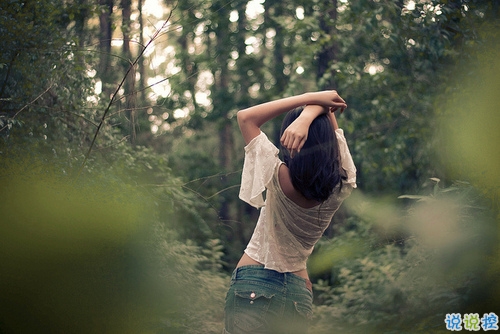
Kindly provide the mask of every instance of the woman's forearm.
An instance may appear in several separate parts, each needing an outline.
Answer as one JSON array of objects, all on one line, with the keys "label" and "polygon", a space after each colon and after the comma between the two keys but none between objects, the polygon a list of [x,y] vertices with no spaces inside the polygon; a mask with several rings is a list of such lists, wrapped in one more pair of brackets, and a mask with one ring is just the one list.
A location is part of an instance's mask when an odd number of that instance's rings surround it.
[{"label": "woman's forearm", "polygon": [[320,105],[306,105],[302,112],[300,114],[285,130],[282,135],[280,139],[281,145],[289,151],[292,158],[294,157],[295,153],[298,153],[305,143],[307,139],[310,125],[320,114],[328,113],[328,108]]},{"label": "woman's forearm", "polygon": [[260,134],[260,127],[268,121],[288,111],[308,103],[307,93],[289,97],[264,103],[241,110],[237,114],[237,118],[239,126],[246,143],[248,144],[253,138]]},{"label": "woman's forearm", "polygon": [[333,129],[336,130],[339,128],[338,125],[335,114],[333,113],[335,112],[331,112],[327,114],[329,115],[332,125]]},{"label": "woman's forearm", "polygon": [[338,108],[343,109],[347,107],[344,100],[338,95],[336,91],[321,91],[301,94],[272,101],[261,104],[245,109],[239,111],[237,117],[239,126],[246,143],[248,144],[252,139],[260,134],[260,127],[268,121],[284,113],[297,107],[310,104],[319,105],[336,109]]}]

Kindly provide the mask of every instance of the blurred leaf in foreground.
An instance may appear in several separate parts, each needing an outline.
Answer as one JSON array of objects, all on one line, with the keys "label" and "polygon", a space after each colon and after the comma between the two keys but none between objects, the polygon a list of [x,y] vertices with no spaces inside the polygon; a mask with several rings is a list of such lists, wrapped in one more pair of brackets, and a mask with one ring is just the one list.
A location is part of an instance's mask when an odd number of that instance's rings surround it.
[{"label": "blurred leaf in foreground", "polygon": [[179,287],[174,284],[166,284],[158,275],[151,245],[153,211],[148,197],[133,187],[102,176],[93,175],[93,180],[74,180],[66,176],[55,167],[36,159],[23,159],[15,161],[3,161],[0,173],[2,196],[0,203],[1,220],[0,231],[0,331],[7,333],[137,333],[158,332],[159,320],[177,309]]}]

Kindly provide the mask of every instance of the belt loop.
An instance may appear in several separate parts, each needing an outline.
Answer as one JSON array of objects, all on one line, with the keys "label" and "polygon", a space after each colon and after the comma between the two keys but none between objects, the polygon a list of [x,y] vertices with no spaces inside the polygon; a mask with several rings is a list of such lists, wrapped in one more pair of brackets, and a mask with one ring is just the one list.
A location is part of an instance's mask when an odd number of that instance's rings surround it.
[{"label": "belt loop", "polygon": [[237,275],[239,268],[235,268],[232,274],[231,279],[234,280],[237,278]]}]

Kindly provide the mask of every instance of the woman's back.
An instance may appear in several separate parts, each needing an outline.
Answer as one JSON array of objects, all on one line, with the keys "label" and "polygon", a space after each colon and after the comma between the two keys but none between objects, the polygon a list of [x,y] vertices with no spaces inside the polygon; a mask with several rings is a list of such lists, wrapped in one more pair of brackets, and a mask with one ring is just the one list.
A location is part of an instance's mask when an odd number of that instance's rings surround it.
[{"label": "woman's back", "polygon": [[[350,193],[355,184],[347,181],[342,185],[338,184],[332,191],[332,195],[322,202],[306,198],[293,186],[287,166],[278,158],[278,150],[262,131],[259,136],[255,137],[245,148],[245,155],[240,192],[240,199],[261,210],[258,221],[251,239],[245,251],[247,255],[267,268],[281,272],[295,272],[306,269],[306,262],[314,246],[330,223],[332,217],[343,201]],[[347,147],[343,146],[340,151],[345,153],[344,162],[351,162]],[[339,137],[343,137],[342,131],[338,130],[334,133]],[[350,169],[346,163],[345,168]]]},{"label": "woman's back", "polygon": [[299,191],[294,187],[292,181],[288,167],[284,164],[281,164],[279,171],[279,183],[284,194],[292,201],[299,206],[305,208],[311,208],[320,204],[320,202],[316,200],[312,199],[308,199]]}]

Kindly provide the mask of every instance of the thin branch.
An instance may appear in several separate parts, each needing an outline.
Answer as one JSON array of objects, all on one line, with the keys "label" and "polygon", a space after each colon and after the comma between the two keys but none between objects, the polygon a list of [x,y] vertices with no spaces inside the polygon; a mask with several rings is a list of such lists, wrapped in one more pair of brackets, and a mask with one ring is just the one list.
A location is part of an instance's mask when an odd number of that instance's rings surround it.
[{"label": "thin branch", "polygon": [[217,218],[223,226],[224,225],[230,227],[229,225],[223,223],[226,222],[241,223],[240,221],[234,220],[222,219],[224,218],[219,215],[219,210],[211,203],[207,200],[229,189],[234,188],[240,186],[240,184],[237,184],[224,189],[208,197],[205,197],[197,191],[188,187],[182,186],[182,188],[187,190],[191,192],[201,199],[217,214]]},{"label": "thin branch", "polygon": [[[219,191],[208,197],[205,197],[206,200],[208,200],[228,190],[239,187],[242,185],[240,184],[235,184],[237,185],[230,186],[223,189]],[[190,188],[184,187],[182,187],[188,189]]]},{"label": "thin branch", "polygon": [[104,147],[96,148],[96,150],[104,150],[109,148],[112,147],[116,146],[121,143],[127,141],[130,136],[128,135],[126,136],[125,136],[117,142]]},{"label": "thin branch", "polygon": [[[197,192],[195,189],[188,187],[188,185],[195,182],[202,181],[204,183],[211,178],[224,177],[234,174],[239,173],[243,170],[241,168],[240,170],[223,174],[221,173],[216,174],[191,180],[181,185],[181,187],[190,191],[196,194],[201,198],[205,200],[205,201],[218,195],[230,189],[235,188],[240,186],[242,184],[238,184],[230,186],[219,191],[207,197],[204,196]],[[144,186],[158,187],[156,188],[167,187],[177,187],[172,185],[158,184],[147,184]]]},{"label": "thin branch", "polygon": [[167,24],[173,12],[171,11],[166,21],[165,21],[160,29],[158,29],[152,37],[144,47],[134,61],[130,63],[130,65],[121,82],[117,87],[110,100],[102,116],[93,138],[89,148],[86,154],[79,171],[77,177],[81,174],[86,163],[95,144],[95,142],[104,123],[107,115],[116,98],[128,75],[141,57],[142,57],[145,51],[153,42],[157,37],[161,31]]},{"label": "thin branch", "polygon": [[[21,108],[21,109],[17,111],[11,119],[12,119],[16,118],[18,114],[29,106],[31,105],[40,98],[52,88],[52,85],[51,85],[43,92],[32,101],[27,104]],[[1,127],[0,132],[4,130],[7,126],[8,128],[8,124],[2,128]]]},{"label": "thin branch", "polygon": [[243,170],[241,169],[239,169],[239,170],[231,172],[225,173],[226,174],[219,173],[214,175],[210,175],[205,177],[201,177],[193,180],[191,180],[185,183],[185,185],[196,182],[201,181],[205,181],[212,178],[224,176],[228,176],[234,174],[239,173]]},{"label": "thin branch", "polygon": [[98,127],[98,124],[92,120],[86,117],[75,112],[74,112],[67,110],[68,111],[63,111],[75,116],[81,118],[86,121],[93,125],[93,126]]},{"label": "thin branch", "polygon": [[[167,81],[173,77],[175,76],[173,74],[172,76],[165,78],[162,79],[150,85],[145,87],[141,90],[137,90],[139,91],[143,91],[149,89],[154,86],[159,84],[165,81]],[[121,109],[109,115],[108,116],[108,117],[112,117],[113,116],[121,113],[131,109]],[[190,79],[190,78],[195,76],[199,74],[201,72],[197,71],[190,75],[191,76],[186,77],[186,80]],[[114,103],[123,99],[127,97],[129,95],[123,95],[125,96],[121,96],[119,99],[115,99]],[[170,92],[169,95],[171,94]]]},{"label": "thin branch", "polygon": [[402,124],[405,120],[401,119],[403,118],[399,118],[391,122],[382,123],[374,125],[370,127],[364,128],[363,130],[359,130],[354,133],[349,135],[349,137],[353,140],[354,140],[358,138],[362,138],[368,136],[368,135],[385,131],[391,130]]}]

